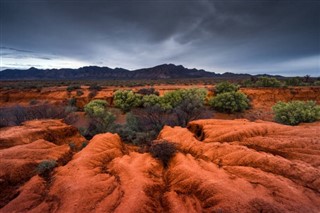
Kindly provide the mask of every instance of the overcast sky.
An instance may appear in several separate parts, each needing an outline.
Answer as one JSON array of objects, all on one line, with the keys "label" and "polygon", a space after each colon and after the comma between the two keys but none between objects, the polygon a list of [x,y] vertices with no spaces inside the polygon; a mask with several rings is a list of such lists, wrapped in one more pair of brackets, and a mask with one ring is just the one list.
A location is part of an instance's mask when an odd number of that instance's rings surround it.
[{"label": "overcast sky", "polygon": [[320,76],[320,1],[300,0],[189,0],[115,0],[111,1],[103,0],[1,0],[0,12],[1,32],[1,69],[12,68],[28,68],[32,66],[39,68],[77,68],[82,66],[93,65],[134,69],[149,67],[165,63],[181,64],[189,68],[200,68],[208,71],[221,72],[250,73],[254,74],[263,73],[289,75],[307,75]]}]

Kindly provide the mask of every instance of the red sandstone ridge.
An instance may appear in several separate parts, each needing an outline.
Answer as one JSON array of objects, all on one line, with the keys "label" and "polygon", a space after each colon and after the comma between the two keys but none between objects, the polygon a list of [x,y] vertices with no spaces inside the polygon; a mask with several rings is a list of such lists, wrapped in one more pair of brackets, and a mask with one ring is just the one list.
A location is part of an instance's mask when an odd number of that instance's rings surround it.
[{"label": "red sandstone ridge", "polygon": [[50,120],[36,120],[28,121],[24,122],[22,126],[9,127],[0,129],[0,149],[6,148],[18,145],[26,144],[30,143],[39,139],[43,139],[49,141],[58,145],[73,143],[77,146],[80,146],[85,139],[81,136],[76,128],[72,126],[67,125],[60,120],[48,119]]},{"label": "red sandstone ridge", "polygon": [[[160,162],[147,153],[138,153],[122,142],[118,135],[109,133],[96,135],[85,148],[73,156],[70,161],[55,168],[50,178],[46,180],[36,174],[17,189],[15,194],[2,202],[1,212],[185,212],[315,212],[320,212],[320,134],[320,123],[306,124],[294,127],[264,121],[252,122],[245,120],[216,120],[212,119],[191,122],[188,128],[174,127],[165,127],[161,132],[158,138],[167,140],[177,145],[178,151],[165,170]],[[31,159],[37,161],[43,155],[50,156],[57,159],[65,154],[64,145],[58,145],[40,140],[24,145],[19,145],[1,150],[2,156],[10,157],[12,152],[22,156],[24,148],[28,153],[32,143],[41,147],[48,146],[47,152],[39,150],[42,154]],[[13,170],[18,169],[18,164]]]},{"label": "red sandstone ridge", "polygon": [[68,144],[72,141],[74,144],[79,146],[85,139],[78,133],[77,129],[63,123],[59,120],[35,120],[26,122],[21,126],[6,128],[2,128],[0,131],[0,189],[1,193],[0,200],[0,207],[4,206],[6,202],[17,195],[17,188],[36,174],[36,169],[39,163],[45,160],[55,160],[59,165],[63,165],[71,159],[72,153]]}]

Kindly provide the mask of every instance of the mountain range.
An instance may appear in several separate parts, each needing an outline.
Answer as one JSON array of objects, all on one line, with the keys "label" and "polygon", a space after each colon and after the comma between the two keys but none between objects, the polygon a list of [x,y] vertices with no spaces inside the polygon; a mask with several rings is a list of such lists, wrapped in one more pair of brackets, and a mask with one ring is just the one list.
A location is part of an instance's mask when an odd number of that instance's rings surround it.
[{"label": "mountain range", "polygon": [[26,70],[12,69],[7,69],[0,72],[0,80],[45,80],[74,79],[107,79],[111,80],[142,79],[173,79],[196,78],[247,78],[251,76],[250,74],[245,74],[225,73],[221,74],[210,72],[200,69],[188,69],[181,65],[167,64],[163,64],[154,67],[148,68],[139,69],[131,71],[126,69],[120,68],[114,68],[114,69],[107,67],[89,66],[83,67],[76,69],[62,68],[64,69],[39,69],[32,67]]}]

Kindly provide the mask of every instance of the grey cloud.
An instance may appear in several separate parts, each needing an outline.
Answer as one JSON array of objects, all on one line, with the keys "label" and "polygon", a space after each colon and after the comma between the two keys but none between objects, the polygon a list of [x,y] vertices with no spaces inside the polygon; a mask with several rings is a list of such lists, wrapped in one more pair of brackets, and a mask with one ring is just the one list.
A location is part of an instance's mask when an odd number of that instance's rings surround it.
[{"label": "grey cloud", "polygon": [[[320,16],[318,12],[320,8],[320,3],[316,1],[283,1],[279,0],[261,1],[212,1],[208,0],[164,1],[159,0],[145,1],[132,1],[126,0],[110,1],[94,0],[90,1],[78,0],[39,0],[35,1],[3,0],[1,4],[0,15],[2,27],[2,37],[1,46],[12,48],[11,50],[31,50],[22,56],[55,60],[54,54],[59,58],[70,58],[92,64],[122,67],[132,69],[156,65],[162,63],[176,63],[201,68],[206,68],[212,71],[237,71],[246,69],[250,72],[264,70],[266,66],[277,70],[276,64],[285,64],[285,62],[320,55]],[[290,69],[297,73],[305,72],[302,67],[300,72],[292,67],[283,65],[279,71]],[[308,67],[309,71],[315,72],[319,71],[320,67],[316,65],[312,68]]]}]

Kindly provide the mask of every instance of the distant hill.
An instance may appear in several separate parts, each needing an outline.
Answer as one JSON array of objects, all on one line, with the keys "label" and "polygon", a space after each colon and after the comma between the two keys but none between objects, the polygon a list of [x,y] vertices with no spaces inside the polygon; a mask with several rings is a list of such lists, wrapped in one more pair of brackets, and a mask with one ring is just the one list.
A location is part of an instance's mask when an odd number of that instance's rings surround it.
[{"label": "distant hill", "polygon": [[168,64],[164,64],[153,67],[135,70],[132,71],[121,68],[117,68],[113,69],[108,67],[104,67],[92,66],[82,67],[78,69],[38,69],[33,67],[29,69],[25,70],[11,69],[7,69],[0,72],[0,80],[48,80],[71,79],[112,79],[116,80],[137,79],[173,79],[196,78],[247,78],[252,75],[246,74],[239,74],[229,73],[219,74],[212,72],[204,71],[206,70],[190,69],[186,68],[181,65]]}]

